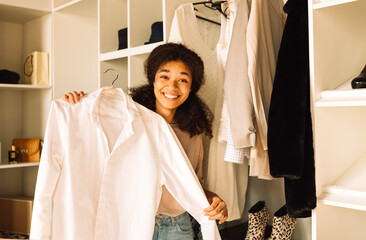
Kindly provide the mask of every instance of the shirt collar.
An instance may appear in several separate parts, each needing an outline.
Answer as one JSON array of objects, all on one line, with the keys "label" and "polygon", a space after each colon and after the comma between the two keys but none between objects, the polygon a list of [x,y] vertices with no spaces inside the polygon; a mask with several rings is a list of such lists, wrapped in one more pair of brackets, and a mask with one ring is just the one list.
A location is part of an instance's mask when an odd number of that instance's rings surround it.
[{"label": "shirt collar", "polygon": [[85,104],[90,106],[90,115],[93,122],[97,123],[98,121],[98,114],[96,110],[98,106],[100,99],[103,94],[103,92],[112,90],[117,92],[121,97],[123,100],[124,98],[124,103],[121,107],[126,111],[128,116],[129,122],[131,122],[140,115],[140,113],[137,108],[136,104],[131,97],[124,92],[121,88],[107,87],[103,87],[87,95],[89,96],[85,99]]}]

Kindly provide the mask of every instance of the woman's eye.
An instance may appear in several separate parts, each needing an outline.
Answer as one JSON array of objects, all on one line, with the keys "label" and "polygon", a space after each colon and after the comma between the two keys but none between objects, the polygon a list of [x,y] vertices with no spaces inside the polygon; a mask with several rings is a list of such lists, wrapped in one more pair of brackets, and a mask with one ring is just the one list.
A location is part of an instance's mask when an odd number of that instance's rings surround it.
[{"label": "woman's eye", "polygon": [[168,79],[168,77],[163,75],[159,77],[163,79]]},{"label": "woman's eye", "polygon": [[182,82],[187,83],[189,82],[185,79],[180,79],[179,81]]}]

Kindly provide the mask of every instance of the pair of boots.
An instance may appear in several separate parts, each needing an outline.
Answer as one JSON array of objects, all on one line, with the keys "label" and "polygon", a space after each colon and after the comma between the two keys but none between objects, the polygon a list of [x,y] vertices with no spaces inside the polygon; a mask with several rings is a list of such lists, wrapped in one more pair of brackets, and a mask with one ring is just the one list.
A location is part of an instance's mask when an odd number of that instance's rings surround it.
[{"label": "pair of boots", "polygon": [[354,78],[351,82],[351,85],[353,89],[364,88],[366,88],[366,64],[365,66],[359,75]]},{"label": "pair of boots", "polygon": [[[246,235],[245,240],[265,240],[265,232],[267,224],[270,218],[270,214],[266,206],[264,201],[259,201],[249,210],[248,219],[248,230]],[[287,213],[287,209],[286,205],[285,205],[275,212],[273,220],[272,231],[268,240],[290,240],[294,230],[296,222],[296,218],[291,218]]]}]

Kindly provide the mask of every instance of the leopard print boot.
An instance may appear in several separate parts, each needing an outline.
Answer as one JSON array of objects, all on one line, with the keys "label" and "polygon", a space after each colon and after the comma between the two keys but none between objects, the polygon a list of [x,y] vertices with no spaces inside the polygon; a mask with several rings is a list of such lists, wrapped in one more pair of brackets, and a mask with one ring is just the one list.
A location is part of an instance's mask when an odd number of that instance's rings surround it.
[{"label": "leopard print boot", "polygon": [[296,218],[291,218],[287,213],[287,208],[285,204],[284,206],[279,209],[274,215],[273,222],[272,231],[270,236],[268,240],[290,240],[292,235],[295,228],[296,220]]},{"label": "leopard print boot", "polygon": [[258,201],[254,206],[249,209],[248,218],[248,230],[246,235],[245,240],[264,240],[265,238],[265,230],[270,217],[270,215],[267,207],[266,206],[264,201]]}]

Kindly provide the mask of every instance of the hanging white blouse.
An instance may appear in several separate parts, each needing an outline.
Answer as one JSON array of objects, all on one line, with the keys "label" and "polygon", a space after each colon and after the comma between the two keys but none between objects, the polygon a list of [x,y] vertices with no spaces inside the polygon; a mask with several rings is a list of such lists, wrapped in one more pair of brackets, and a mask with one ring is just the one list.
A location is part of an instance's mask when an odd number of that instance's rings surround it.
[{"label": "hanging white blouse", "polygon": [[[216,99],[217,85],[217,50],[216,46],[220,36],[220,26],[196,18],[195,11],[192,3],[183,3],[175,11],[170,31],[169,42],[182,43],[197,53],[201,58],[204,64],[205,72],[204,71],[205,83],[198,92],[199,96],[203,99],[212,111],[214,111]],[[216,12],[204,7],[200,5],[199,6],[195,6],[204,17],[217,21],[217,16],[219,21],[220,17]]]},{"label": "hanging white blouse", "polygon": [[120,89],[106,87],[93,92],[74,105],[58,100],[52,102],[45,135],[45,141],[39,168],[35,194],[30,239],[51,239],[55,240],[76,239],[152,239],[155,217],[161,196],[162,186],[164,184],[174,197],[201,225],[204,240],[220,239],[215,221],[208,220],[203,211],[209,204],[191,165],[172,129],[161,116],[136,103]]},{"label": "hanging white blouse", "polygon": [[[223,81],[229,43],[240,0],[230,1],[229,8],[227,12],[230,16],[228,20],[216,11],[210,10],[201,5],[194,6],[190,3],[182,4],[176,9],[170,31],[169,41],[182,43],[197,52],[204,62],[206,83],[199,91],[200,96],[204,99],[214,113],[213,132],[213,137],[209,142],[205,141],[205,152],[208,153],[207,176],[206,187],[220,196],[226,202],[228,209],[228,221],[239,219],[244,209],[246,192],[248,179],[248,164],[236,164],[224,161],[224,157],[226,148],[226,143],[218,142],[218,132],[219,124],[223,102]],[[194,7],[200,12],[207,14],[218,14],[221,19],[221,28],[216,25],[196,18]],[[215,28],[221,32],[218,36],[214,32]],[[204,15],[204,17],[214,19],[210,16]],[[209,42],[210,39],[217,40]],[[226,5],[221,9],[226,9]]]},{"label": "hanging white blouse", "polygon": [[[202,5],[197,5],[193,6],[192,3],[185,3],[180,5],[175,11],[171,26],[169,37],[169,42],[181,43],[196,52],[201,58],[204,64],[204,76],[205,82],[198,91],[198,95],[203,99],[210,109],[211,111],[215,111],[215,105],[217,100],[218,70],[218,65],[217,44],[220,38],[221,29],[220,26],[207,21],[196,18],[196,13],[203,17],[219,22],[221,17],[219,13],[208,8]],[[204,162],[207,162],[209,149],[210,140],[207,136],[203,138],[204,148]],[[193,9],[198,9],[198,12]]]}]

